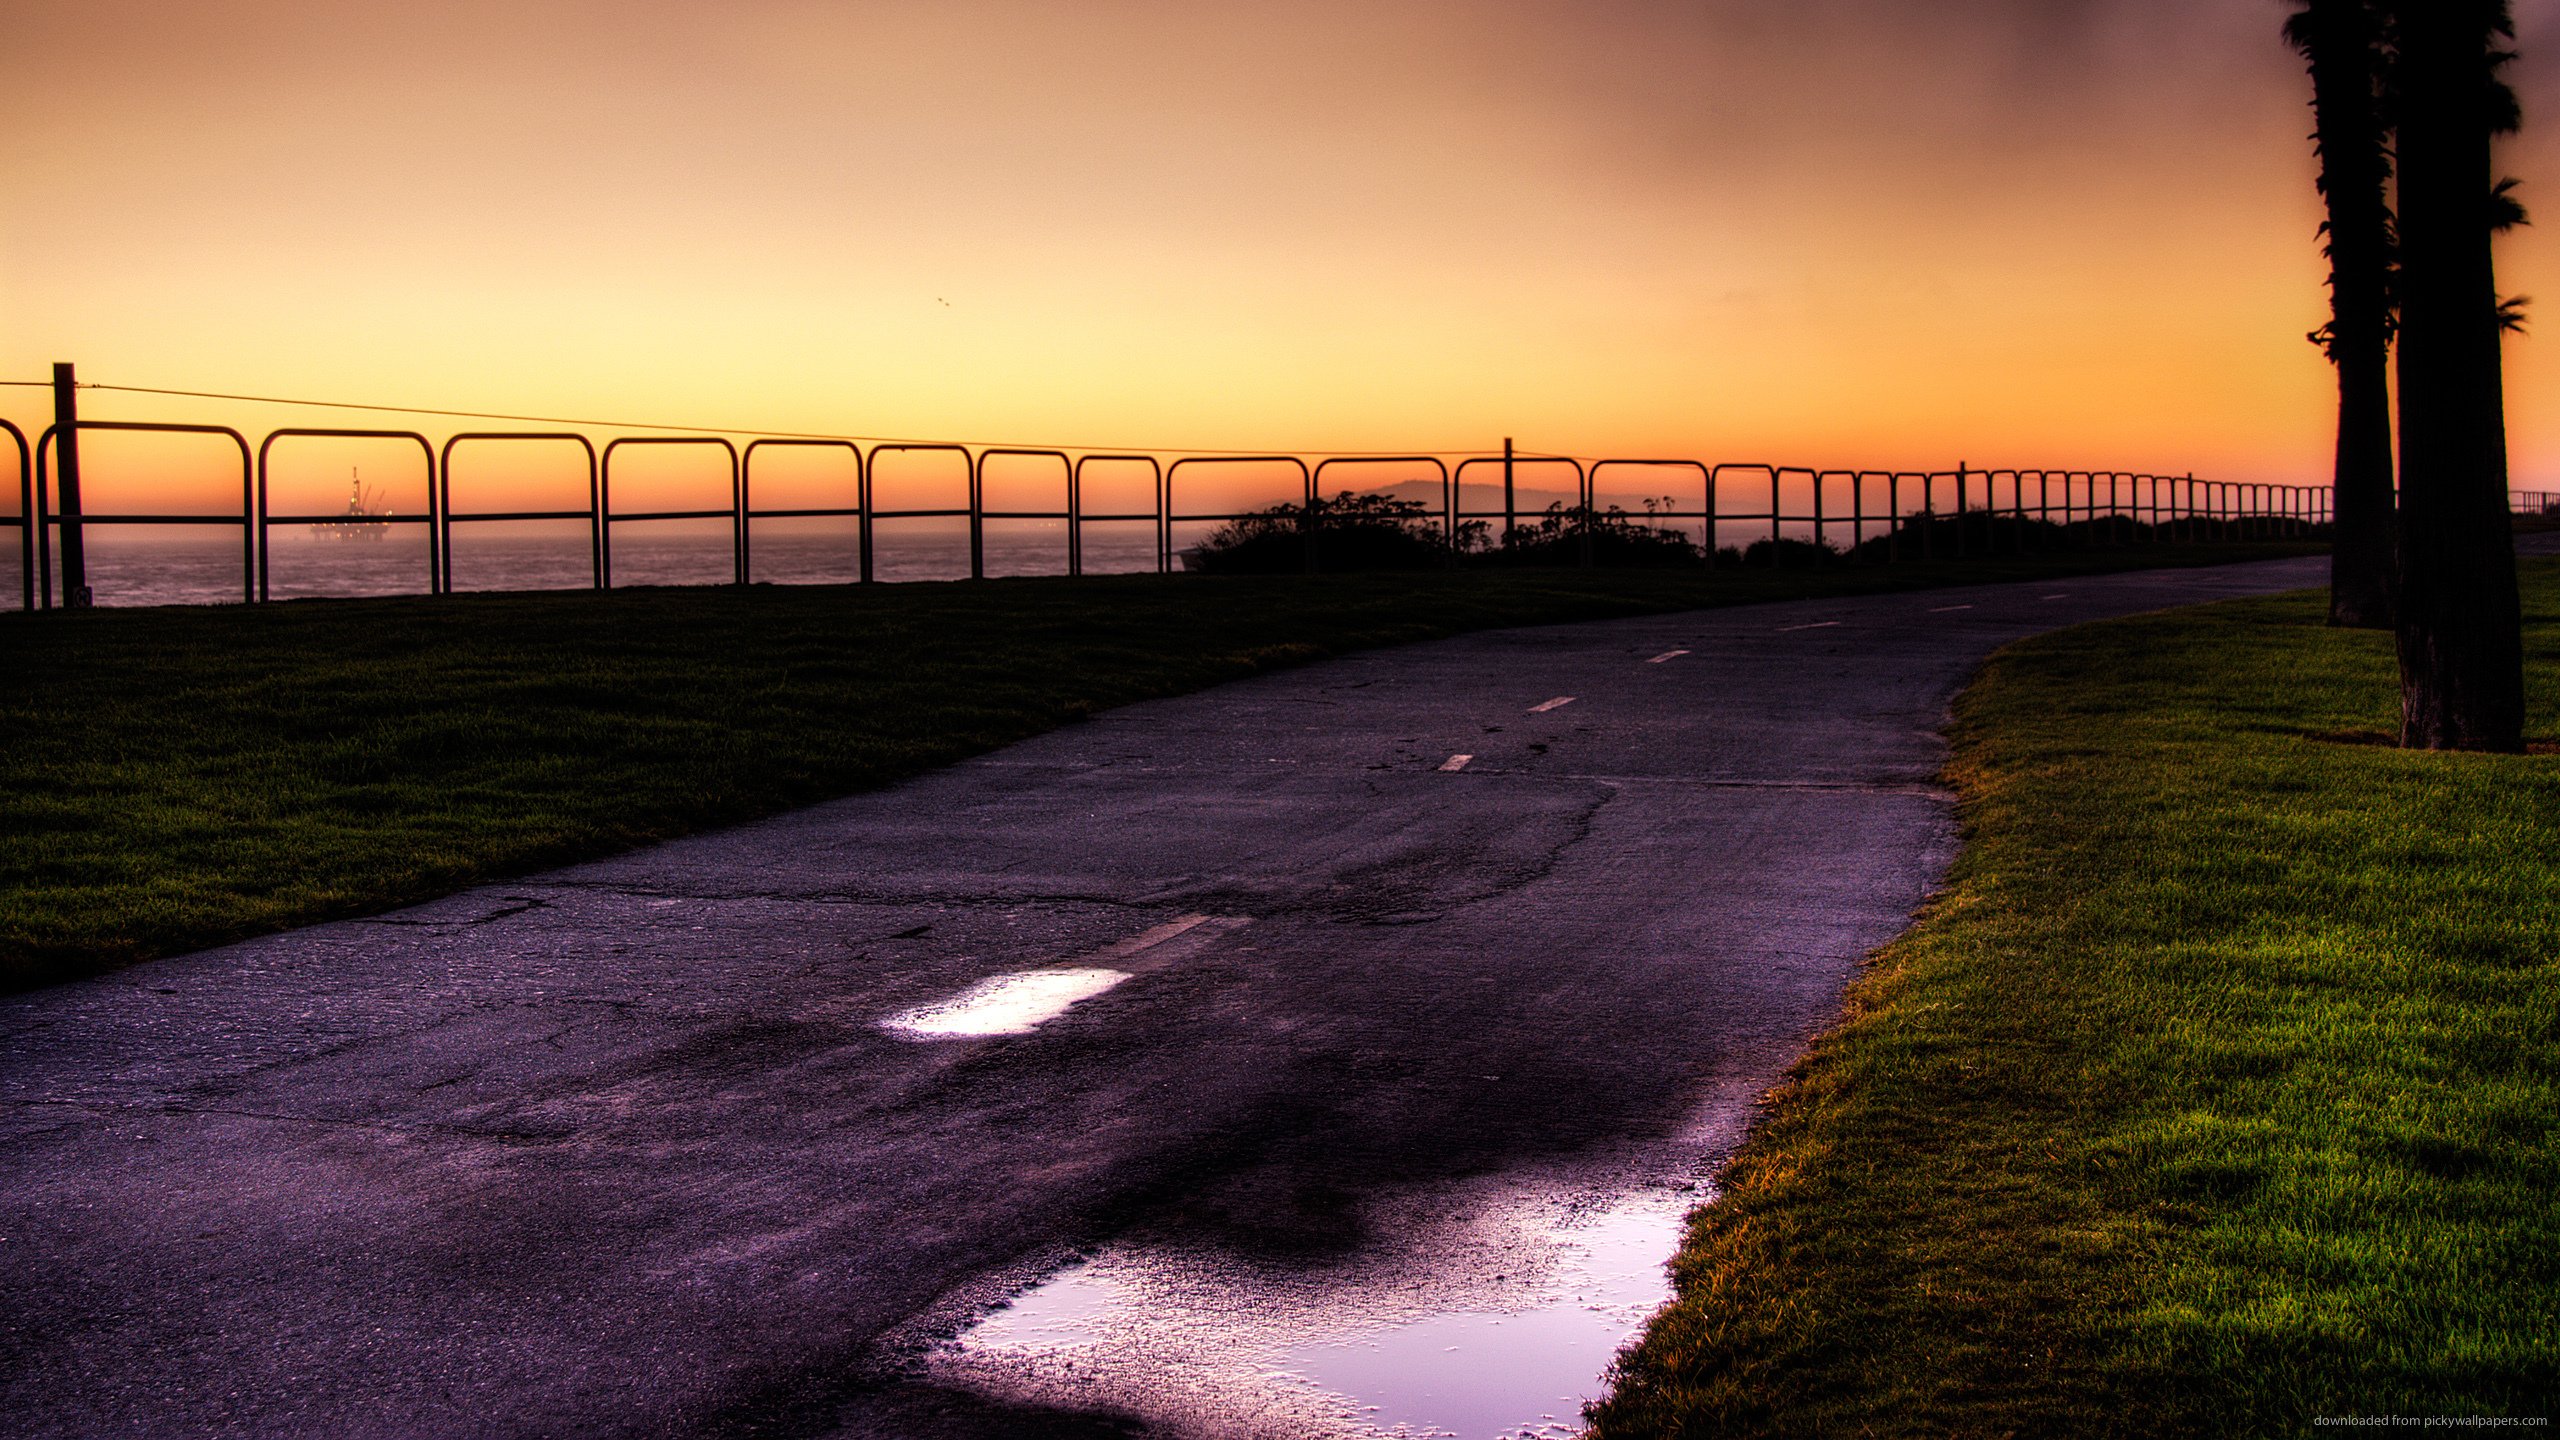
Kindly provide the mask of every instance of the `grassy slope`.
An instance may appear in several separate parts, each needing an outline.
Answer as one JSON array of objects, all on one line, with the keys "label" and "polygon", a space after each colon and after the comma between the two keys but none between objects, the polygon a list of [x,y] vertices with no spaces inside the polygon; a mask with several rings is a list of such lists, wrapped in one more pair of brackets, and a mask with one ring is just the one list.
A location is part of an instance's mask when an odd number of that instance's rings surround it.
[{"label": "grassy slope", "polygon": [[468,885],[892,782],[1116,704],[1193,689],[1322,654],[1484,628],[1769,599],[2280,552],[2107,550],[2039,559],[1862,570],[1692,573],[1524,572],[1309,578],[1027,580],[978,584],[587,592],[0,616],[0,991],[323,919],[382,910]]},{"label": "grassy slope", "polygon": [[[2326,631],[2318,598],[2295,595],[2078,628],[2004,651],[1960,704],[1955,744],[1967,846],[1945,893],[1854,989],[1848,1021],[1819,1043],[1769,1109],[1676,1263],[1681,1296],[1627,1360],[1599,1435],[2292,1434],[2323,1414],[2549,1414],[2560,1374],[2560,758],[2413,754],[2306,738],[2393,725],[2397,679],[2387,635]],[[2533,734],[2560,721],[2560,561],[2526,566]]]}]

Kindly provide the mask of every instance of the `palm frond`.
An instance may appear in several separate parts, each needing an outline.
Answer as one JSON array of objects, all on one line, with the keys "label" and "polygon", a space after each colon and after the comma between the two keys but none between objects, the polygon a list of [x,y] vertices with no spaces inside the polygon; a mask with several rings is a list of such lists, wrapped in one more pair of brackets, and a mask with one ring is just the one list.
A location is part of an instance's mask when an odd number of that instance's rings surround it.
[{"label": "palm frond", "polygon": [[2526,209],[2512,192],[2522,183],[2517,177],[2502,177],[2493,187],[2490,203],[2490,228],[2493,232],[2502,233],[2531,223]]}]

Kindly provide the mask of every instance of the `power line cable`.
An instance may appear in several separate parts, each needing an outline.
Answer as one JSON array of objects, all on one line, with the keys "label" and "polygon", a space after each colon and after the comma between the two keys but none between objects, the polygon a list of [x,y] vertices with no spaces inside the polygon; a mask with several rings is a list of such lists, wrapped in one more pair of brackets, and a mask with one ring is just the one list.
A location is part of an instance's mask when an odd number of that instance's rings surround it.
[{"label": "power line cable", "polygon": [[[83,382],[80,389],[162,396],[520,423],[764,438],[857,441],[880,445],[955,443],[921,438],[654,423],[334,401]],[[1289,452],[1266,449],[1160,446],[1122,446],[1030,441],[971,441],[974,448],[1020,448],[1092,453],[1124,452],[1168,455],[1249,456],[1292,454],[1350,458],[1382,458],[1418,454],[1441,456],[1500,455],[1500,450],[1455,447],[1433,450],[1339,450],[1311,449]],[[0,381],[0,385],[45,386],[43,381]]]}]

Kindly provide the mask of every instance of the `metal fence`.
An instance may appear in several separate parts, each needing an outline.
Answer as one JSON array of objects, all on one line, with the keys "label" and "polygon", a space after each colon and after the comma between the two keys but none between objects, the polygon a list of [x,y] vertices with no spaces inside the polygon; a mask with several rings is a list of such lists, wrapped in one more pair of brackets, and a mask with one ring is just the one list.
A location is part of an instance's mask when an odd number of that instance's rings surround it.
[{"label": "metal fence", "polygon": [[[1065,525],[1064,575],[1083,575],[1083,539],[1089,526],[1152,526],[1156,571],[1177,569],[1176,525],[1230,523],[1283,510],[1307,531],[1309,566],[1316,564],[1328,486],[1351,492],[1359,475],[1392,466],[1436,476],[1438,505],[1425,507],[1440,542],[1454,555],[1472,543],[1500,549],[1506,537],[1555,517],[1554,533],[1590,535],[1596,523],[1698,528],[1710,566],[1767,539],[1763,564],[1790,564],[1790,539],[1874,563],[2020,552],[2064,535],[2075,543],[2116,544],[2309,536],[2330,519],[2330,490],[2103,470],[1957,468],[1935,471],[1839,470],[1674,458],[1593,458],[1506,451],[1502,456],[1153,454],[841,439],[626,435],[601,442],[580,430],[462,431],[437,444],[417,430],[302,427],[275,428],[256,442],[227,425],[76,420],[75,431],[198,434],[227,439],[238,458],[241,502],[236,515],[56,511],[53,489],[59,423],[33,437],[0,419],[18,460],[20,511],[0,521],[19,530],[25,607],[52,608],[58,601],[54,554],[66,530],[86,526],[224,526],[241,532],[241,596],[254,604],[269,597],[268,536],[274,526],[344,523],[346,515],[271,512],[269,477],[280,442],[369,440],[414,443],[425,468],[430,511],[363,522],[424,526],[429,540],[425,592],[452,592],[454,552],[475,525],[511,521],[581,521],[587,526],[593,587],[610,588],[615,527],[678,520],[728,522],[734,584],[752,580],[755,522],[820,516],[853,520],[859,580],[873,583],[878,526],[926,518],[967,521],[971,577],[985,575],[984,529],[989,521],[1050,520]],[[459,510],[452,499],[456,467],[501,447],[573,448],[586,476],[586,505],[574,508]],[[714,452],[726,463],[729,503],[707,509],[617,511],[613,499],[615,457],[638,447],[682,447]],[[754,503],[757,457],[787,448],[823,450],[845,458],[848,505],[761,509]],[[873,482],[883,459],[922,453],[951,454],[967,472],[965,506],[880,508]],[[1216,467],[1273,467],[1294,475],[1293,493],[1258,511],[1202,508],[1191,487]],[[1055,462],[1061,501],[1055,509],[988,509],[986,467],[994,460]],[[1154,477],[1152,509],[1088,511],[1082,502],[1086,472],[1095,465],[1141,466]],[[1661,483],[1641,515],[1601,506],[1604,478],[1642,475]],[[1521,472],[1569,477],[1573,504],[1523,509]],[[1489,493],[1498,467],[1503,505],[1467,505],[1469,484]]]}]

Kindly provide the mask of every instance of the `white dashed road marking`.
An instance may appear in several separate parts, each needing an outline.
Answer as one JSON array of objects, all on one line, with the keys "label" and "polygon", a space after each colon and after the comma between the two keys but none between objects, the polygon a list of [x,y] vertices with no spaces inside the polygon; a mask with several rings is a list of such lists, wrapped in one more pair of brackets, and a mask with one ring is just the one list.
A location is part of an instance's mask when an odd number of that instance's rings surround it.
[{"label": "white dashed road marking", "polygon": [[1674,649],[1653,657],[1645,663],[1652,664],[1662,664],[1676,658],[1690,654],[1691,650],[1683,649]]},{"label": "white dashed road marking", "polygon": [[1552,711],[1574,702],[1575,696],[1560,696],[1531,707],[1527,713],[1536,714]]},{"label": "white dashed road marking", "polygon": [[2071,598],[2067,593],[2057,593],[2040,596],[2040,600],[2049,601]]},{"label": "white dashed road marking", "polygon": [[1470,754],[1454,754],[1436,768],[1442,772],[1457,772],[1463,770],[1474,757]]},{"label": "white dashed road marking", "polygon": [[1154,948],[1219,919],[1215,916],[1204,914],[1191,914],[1157,925],[1112,945],[1099,952],[1098,958],[1124,959]]},{"label": "white dashed road marking", "polygon": [[1955,605],[1930,608],[1930,614],[1969,610],[1975,607],[1970,604]]},{"label": "white dashed road marking", "polygon": [[1843,623],[1837,620],[1782,627],[1779,627],[1779,633],[1785,633],[1820,628],[1831,628],[1839,626]]}]

